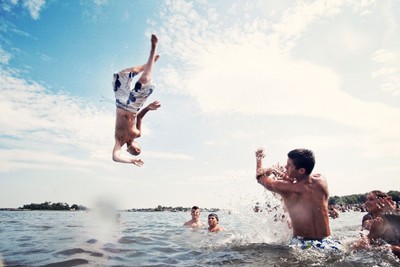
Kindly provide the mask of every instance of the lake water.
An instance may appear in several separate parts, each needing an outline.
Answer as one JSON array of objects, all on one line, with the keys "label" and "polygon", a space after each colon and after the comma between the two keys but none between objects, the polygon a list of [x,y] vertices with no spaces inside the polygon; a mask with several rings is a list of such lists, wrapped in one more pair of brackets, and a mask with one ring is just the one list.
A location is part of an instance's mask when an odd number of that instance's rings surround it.
[{"label": "lake water", "polygon": [[[226,228],[226,232],[208,233],[206,229],[194,230],[182,227],[183,223],[190,219],[190,212],[123,212],[115,213],[111,211],[94,212],[20,211],[0,211],[0,266],[2,261],[4,266],[221,266],[371,266],[400,266],[398,259],[386,249],[363,250],[355,252],[347,247],[358,239],[361,219],[364,213],[358,212],[341,213],[339,218],[330,221],[333,236],[344,244],[343,252],[327,253],[314,249],[302,250],[291,248],[286,245],[290,237],[290,231],[285,223],[274,221],[273,215],[265,212],[256,213],[250,210],[244,209],[230,212],[223,211],[219,212],[220,224]],[[201,218],[205,223],[208,214],[202,211]]]}]

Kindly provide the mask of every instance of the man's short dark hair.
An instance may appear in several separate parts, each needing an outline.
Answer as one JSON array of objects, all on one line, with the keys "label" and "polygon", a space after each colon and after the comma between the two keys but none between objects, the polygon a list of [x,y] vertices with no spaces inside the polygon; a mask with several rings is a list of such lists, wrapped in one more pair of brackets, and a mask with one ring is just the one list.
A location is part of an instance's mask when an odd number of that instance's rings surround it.
[{"label": "man's short dark hair", "polygon": [[315,159],[314,154],[311,150],[305,149],[295,149],[291,151],[288,154],[289,159],[291,159],[297,170],[298,169],[303,168],[305,169],[305,173],[309,175],[312,171],[314,167],[315,163]]},{"label": "man's short dark hair", "polygon": [[196,210],[200,208],[198,206],[194,206],[193,205],[192,210]]}]

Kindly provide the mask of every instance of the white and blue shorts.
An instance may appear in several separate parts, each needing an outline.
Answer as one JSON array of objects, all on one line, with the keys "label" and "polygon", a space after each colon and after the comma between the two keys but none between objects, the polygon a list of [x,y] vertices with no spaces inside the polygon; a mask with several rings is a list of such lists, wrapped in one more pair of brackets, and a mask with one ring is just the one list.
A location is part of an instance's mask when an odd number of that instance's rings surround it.
[{"label": "white and blue shorts", "polygon": [[315,240],[310,239],[306,239],[299,237],[293,237],[290,242],[289,246],[292,247],[298,247],[302,249],[315,248],[332,251],[330,250],[336,250],[338,251],[342,249],[342,245],[340,241],[335,240],[331,237],[327,237],[323,239]]},{"label": "white and blue shorts", "polygon": [[131,88],[133,78],[137,75],[133,72],[121,71],[117,73],[114,73],[113,78],[112,85],[115,95],[115,103],[118,108],[121,108],[133,113],[137,113],[143,105],[147,98],[151,95],[155,88],[155,85],[152,79],[148,84],[143,85],[138,81],[132,89]]}]

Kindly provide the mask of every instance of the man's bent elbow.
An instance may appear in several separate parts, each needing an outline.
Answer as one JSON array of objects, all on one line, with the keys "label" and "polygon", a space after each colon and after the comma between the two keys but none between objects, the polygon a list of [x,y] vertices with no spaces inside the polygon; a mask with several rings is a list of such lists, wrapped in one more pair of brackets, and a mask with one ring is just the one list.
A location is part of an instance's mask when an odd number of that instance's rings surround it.
[{"label": "man's bent elbow", "polygon": [[112,158],[112,160],[115,162],[119,162],[119,158],[115,155],[113,153]]}]

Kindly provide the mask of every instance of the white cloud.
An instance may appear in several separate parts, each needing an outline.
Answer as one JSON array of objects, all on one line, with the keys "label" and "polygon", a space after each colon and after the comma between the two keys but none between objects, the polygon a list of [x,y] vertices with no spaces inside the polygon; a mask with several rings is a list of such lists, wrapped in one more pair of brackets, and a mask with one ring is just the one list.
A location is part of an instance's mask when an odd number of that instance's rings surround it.
[{"label": "white cloud", "polygon": [[181,153],[173,153],[161,152],[147,151],[145,152],[146,156],[153,158],[167,159],[180,160],[193,160],[193,157],[189,155]]},{"label": "white cloud", "polygon": [[382,91],[388,92],[392,93],[393,96],[400,96],[400,78],[396,77],[393,77],[391,80],[381,85],[381,87],[380,87]]},{"label": "white cloud", "polygon": [[12,57],[12,55],[0,47],[0,64],[8,64],[9,61]]},{"label": "white cloud", "polygon": [[389,67],[391,68],[383,68],[379,70],[374,72],[371,74],[372,78],[376,78],[378,77],[391,75],[397,72],[398,70],[398,69],[394,67]]},{"label": "white cloud", "polygon": [[398,62],[398,53],[384,49],[380,49],[374,53],[371,57],[372,61],[379,63],[382,67],[378,70],[371,73],[371,78],[378,78],[382,79],[382,82],[380,88],[383,92],[388,92],[394,96],[400,96],[400,84]]},{"label": "white cloud", "polygon": [[374,52],[371,58],[372,58],[372,60],[379,63],[383,63],[390,62],[396,59],[396,55],[392,52],[384,49],[380,49],[380,50]]},{"label": "white cloud", "polygon": [[23,6],[28,9],[32,18],[32,19],[37,20],[40,16],[39,14],[41,10],[45,4],[45,0],[24,0],[23,2]]},{"label": "white cloud", "polygon": [[[106,113],[89,103],[85,103],[81,100],[63,93],[53,94],[37,83],[31,82],[18,78],[17,74],[3,68],[0,77],[0,84],[2,84],[2,93],[0,97],[0,122],[2,129],[1,141],[7,140],[8,147],[1,147],[1,157],[5,160],[1,167],[3,171],[8,168],[34,167],[41,168],[56,166],[58,162],[63,162],[63,167],[76,168],[90,167],[98,164],[93,160],[101,155],[110,154],[112,143],[113,129],[109,126],[114,124],[113,114]],[[76,155],[82,153],[86,154],[87,158],[81,162]],[[103,161],[109,161],[112,156],[103,157]]]},{"label": "white cloud", "polygon": [[[345,12],[353,12],[354,16],[364,17],[375,4],[375,1],[319,1],[305,2],[299,1],[280,14],[273,14],[273,20],[262,18],[250,3],[242,9],[249,14],[245,23],[241,23],[241,17],[222,31],[217,27],[227,21],[219,21],[219,25],[208,25],[206,34],[203,26],[209,18],[199,16],[196,24],[181,23],[179,32],[172,30],[177,19],[181,16],[180,11],[167,5],[165,17],[167,18],[160,27],[162,35],[159,40],[168,39],[166,53],[176,60],[168,68],[169,77],[162,77],[172,88],[170,92],[183,92],[193,97],[202,112],[215,116],[222,114],[261,115],[282,115],[288,118],[294,115],[299,119],[316,117],[340,126],[345,126],[355,131],[354,136],[345,133],[317,138],[313,135],[300,137],[294,141],[311,144],[328,149],[339,139],[337,143],[357,148],[380,157],[386,155],[399,156],[391,147],[398,142],[400,114],[399,108],[372,101],[366,101],[344,91],[350,84],[344,84],[347,73],[343,73],[340,68],[334,69],[310,61],[297,59],[292,55],[293,49],[306,31],[311,30],[311,26],[321,22],[335,24],[335,17]],[[370,40],[375,36],[367,31],[359,31],[357,27],[346,29],[347,23],[338,25],[340,29],[337,55],[356,55],[360,57],[372,48]],[[389,76],[381,89],[389,91],[394,95],[399,94],[399,82],[392,76],[396,68],[392,66],[385,66],[373,74],[376,78]],[[396,57],[396,53],[385,49],[381,49],[373,54],[372,60],[377,63],[391,63]],[[201,40],[192,43],[191,36],[202,36]],[[234,137],[245,137],[244,133]],[[324,47],[325,43],[321,43],[319,47]],[[236,13],[233,7],[230,12]],[[213,144],[211,139],[207,144]]]}]

